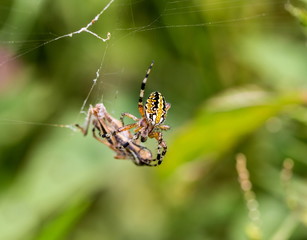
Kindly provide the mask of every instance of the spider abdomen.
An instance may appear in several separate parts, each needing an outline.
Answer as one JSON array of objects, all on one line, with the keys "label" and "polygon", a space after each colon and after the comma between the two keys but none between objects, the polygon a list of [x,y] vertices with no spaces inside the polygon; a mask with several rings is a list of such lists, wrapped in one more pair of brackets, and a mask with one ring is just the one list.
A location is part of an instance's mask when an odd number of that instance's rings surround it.
[{"label": "spider abdomen", "polygon": [[163,123],[165,119],[166,113],[166,102],[162,94],[158,92],[152,92],[148,98],[145,105],[145,112],[147,120],[153,125],[159,125]]}]

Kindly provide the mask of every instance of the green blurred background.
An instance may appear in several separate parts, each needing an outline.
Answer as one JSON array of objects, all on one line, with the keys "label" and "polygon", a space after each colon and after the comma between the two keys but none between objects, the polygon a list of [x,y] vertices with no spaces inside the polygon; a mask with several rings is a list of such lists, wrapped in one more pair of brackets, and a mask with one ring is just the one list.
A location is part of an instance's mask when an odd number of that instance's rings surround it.
[{"label": "green blurred background", "polygon": [[[307,102],[307,51],[306,46],[307,0],[293,2],[269,0],[251,1],[190,0],[168,1],[115,0],[90,30],[103,37],[110,31],[112,37],[106,44],[86,32],[52,42],[58,36],[76,31],[85,26],[105,7],[108,1],[96,0],[85,1],[37,0],[2,0],[0,4],[0,211],[0,239],[52,240],[65,239],[83,240],[142,239],[234,239],[307,239],[307,178],[307,112],[304,106]],[[137,167],[130,160],[113,160],[115,153],[89,136],[84,138],[79,131],[47,125],[83,123],[86,116],[80,110],[92,86],[98,69],[100,75],[85,105],[85,112],[89,105],[103,102],[114,117],[119,117],[121,112],[129,112],[138,116],[137,105],[140,84],[152,59],[156,62],[147,84],[146,97],[152,91],[160,91],[172,105],[166,123],[173,128],[164,134],[169,150],[162,165],[156,168]],[[236,168],[236,155],[242,152],[246,157],[249,176],[246,181],[252,183],[253,191],[241,189]],[[155,151],[156,141],[148,141],[148,146]]]}]

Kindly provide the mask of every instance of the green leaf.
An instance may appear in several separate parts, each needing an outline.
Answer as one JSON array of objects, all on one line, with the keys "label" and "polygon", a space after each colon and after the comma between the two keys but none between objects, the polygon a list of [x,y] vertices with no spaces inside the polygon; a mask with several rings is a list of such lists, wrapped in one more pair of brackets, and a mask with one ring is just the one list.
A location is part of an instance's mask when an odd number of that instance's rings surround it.
[{"label": "green leaf", "polygon": [[[167,154],[167,163],[162,166],[162,172],[172,171],[181,164],[199,159],[217,158],[230,150],[247,136],[257,130],[268,119],[278,114],[290,105],[303,103],[303,99],[299,93],[278,95],[276,96],[260,91],[248,91],[239,91],[227,97],[224,96],[213,100],[204,105],[199,115],[192,120],[189,124],[185,126],[177,133]],[[231,102],[235,105],[231,106]]]},{"label": "green leaf", "polygon": [[285,9],[293,16],[298,19],[301,24],[306,27],[307,25],[307,11],[304,9],[296,7],[289,3],[288,2],[285,6]]},{"label": "green leaf", "polygon": [[90,202],[88,201],[82,201],[80,204],[80,202],[72,204],[72,205],[67,208],[60,214],[44,225],[43,229],[41,231],[35,239],[36,240],[55,240],[64,239],[64,238],[69,232],[76,222],[84,213],[88,208],[90,206]]}]

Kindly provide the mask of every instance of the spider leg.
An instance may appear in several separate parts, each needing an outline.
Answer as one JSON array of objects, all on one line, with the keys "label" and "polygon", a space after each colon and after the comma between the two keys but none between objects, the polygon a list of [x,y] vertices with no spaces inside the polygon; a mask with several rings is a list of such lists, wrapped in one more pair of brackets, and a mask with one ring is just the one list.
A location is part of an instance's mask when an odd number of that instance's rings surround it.
[{"label": "spider leg", "polygon": [[116,133],[125,131],[129,130],[138,126],[138,123],[132,123],[134,124],[129,124],[119,128],[115,131],[114,130],[113,134],[117,134]]},{"label": "spider leg", "polygon": [[170,126],[166,125],[159,125],[155,127],[158,128],[162,130],[169,130],[170,128]]},{"label": "spider leg", "polygon": [[157,166],[161,164],[165,155],[167,151],[167,146],[165,142],[163,140],[163,136],[161,132],[153,132],[149,134],[150,139],[151,138],[155,138],[158,142],[157,155],[156,159],[152,160],[153,161],[157,161],[157,163],[156,164],[144,163],[145,165],[150,166]]},{"label": "spider leg", "polygon": [[142,118],[146,116],[145,115],[143,103],[144,93],[147,80],[151,70],[154,64],[154,62],[152,62],[147,71],[145,77],[142,82],[140,92],[138,104],[138,109]]},{"label": "spider leg", "polygon": [[139,119],[133,115],[129,113],[125,112],[121,114],[120,120],[123,126],[124,126],[124,117],[127,117],[135,121],[139,121]]}]

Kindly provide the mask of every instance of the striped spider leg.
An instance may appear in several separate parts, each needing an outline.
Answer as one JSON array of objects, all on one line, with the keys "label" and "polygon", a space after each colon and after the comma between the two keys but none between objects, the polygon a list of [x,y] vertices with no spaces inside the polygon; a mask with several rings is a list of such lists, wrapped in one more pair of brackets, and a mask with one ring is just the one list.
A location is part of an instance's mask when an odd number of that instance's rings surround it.
[{"label": "striped spider leg", "polygon": [[[116,119],[109,114],[106,110],[105,106],[100,103],[93,107],[91,105],[87,115],[85,127],[82,127],[78,124],[75,125],[80,129],[84,136],[87,135],[88,129],[91,122],[93,125],[92,133],[94,138],[100,142],[106,145],[116,153],[115,159],[132,159],[135,164],[141,166],[145,165],[147,166],[151,166],[150,162],[152,161],[152,155],[150,150],[138,144],[136,140],[134,139],[132,134],[128,131],[121,132],[116,134],[112,134],[122,127],[123,127],[122,122]],[[98,132],[98,137],[96,133],[96,132]]]},{"label": "striped spider leg", "polygon": [[[165,155],[167,151],[167,145],[163,139],[163,135],[161,130],[170,130],[170,126],[161,124],[165,121],[167,113],[171,106],[170,104],[166,102],[164,96],[159,92],[152,92],[149,96],[144,107],[143,101],[145,88],[148,77],[151,70],[153,66],[154,62],[152,62],[147,71],[145,77],[142,82],[140,92],[138,104],[138,108],[141,118],[137,118],[137,117],[129,113],[122,113],[122,114],[120,119],[124,127],[120,127],[117,131],[117,133],[125,132],[129,132],[130,129],[135,128],[134,131],[135,133],[133,137],[136,140],[140,138],[141,142],[145,142],[148,137],[156,139],[158,143],[157,150],[157,157],[152,161],[157,161],[157,163],[151,165],[153,166],[157,166],[161,164]],[[127,117],[135,121],[135,123],[124,125],[124,117]]]}]

